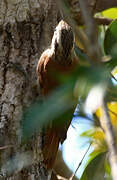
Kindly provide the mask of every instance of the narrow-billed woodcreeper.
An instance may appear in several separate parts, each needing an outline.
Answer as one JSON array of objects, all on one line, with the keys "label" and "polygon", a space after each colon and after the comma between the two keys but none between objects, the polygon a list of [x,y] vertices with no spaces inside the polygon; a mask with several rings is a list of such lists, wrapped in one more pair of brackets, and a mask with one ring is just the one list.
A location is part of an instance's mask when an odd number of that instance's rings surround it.
[{"label": "narrow-billed woodcreeper", "polygon": [[[73,54],[73,44],[74,38],[73,34],[72,29],[65,21],[61,20],[57,26],[55,30],[50,48],[44,51],[41,56],[38,63],[37,68],[37,73],[38,79],[40,86],[41,93],[45,98],[51,94],[57,87],[61,85],[61,82],[58,77],[62,75],[62,76],[71,75],[74,70],[77,64],[77,60]],[[68,128],[72,119],[72,118],[74,110],[72,107],[71,113],[66,113],[63,118],[65,123],[61,125],[60,124],[58,128],[54,123],[55,123],[54,121],[50,128],[49,125],[47,127],[44,133],[44,140],[42,150],[44,158],[44,162],[47,168],[52,168],[55,160],[59,144],[62,140],[63,136],[65,137]],[[67,127],[62,127],[67,125],[64,124],[68,124]]]}]

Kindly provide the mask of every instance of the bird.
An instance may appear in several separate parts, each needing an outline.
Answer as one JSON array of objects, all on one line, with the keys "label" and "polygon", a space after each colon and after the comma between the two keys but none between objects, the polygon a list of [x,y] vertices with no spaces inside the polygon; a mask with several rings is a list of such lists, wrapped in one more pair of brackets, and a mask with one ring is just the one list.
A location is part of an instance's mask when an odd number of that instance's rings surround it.
[{"label": "bird", "polygon": [[[46,102],[46,98],[50,96],[50,95],[60,86],[65,82],[60,81],[59,77],[70,76],[78,64],[78,60],[79,59],[75,58],[73,47],[74,43],[74,36],[73,31],[71,27],[68,23],[63,20],[61,20],[56,27],[53,35],[50,47],[44,51],[40,57],[40,58],[37,65],[37,78],[40,88],[40,92]],[[49,127],[49,123],[44,130],[43,135],[42,151],[43,153],[44,163],[47,169],[49,169],[53,168],[57,153],[60,141],[61,142],[63,142],[66,137],[67,131],[68,128],[72,119],[74,108],[70,112],[72,113],[67,112],[63,114],[65,115],[59,117],[54,121],[52,123]],[[61,124],[57,126],[55,121],[60,119],[61,118],[65,118],[64,123]],[[66,123],[67,125],[68,126],[64,127]]]}]

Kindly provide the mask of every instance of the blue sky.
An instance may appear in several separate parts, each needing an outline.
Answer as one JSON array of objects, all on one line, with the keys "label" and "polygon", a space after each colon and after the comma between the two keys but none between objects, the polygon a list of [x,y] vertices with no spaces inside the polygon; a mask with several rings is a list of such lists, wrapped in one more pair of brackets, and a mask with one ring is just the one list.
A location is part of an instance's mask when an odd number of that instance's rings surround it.
[{"label": "blue sky", "polygon": [[[67,138],[62,147],[63,154],[63,158],[68,166],[73,172],[77,169],[78,165],[81,161],[83,157],[89,146],[88,139],[88,138],[83,137],[79,136],[85,131],[91,128],[91,123],[90,121],[83,118],[77,117],[79,118],[74,118],[72,122],[73,126],[74,127],[70,126],[67,134]],[[90,149],[84,159],[80,167],[77,172],[77,176],[79,177],[81,176],[85,165],[88,159],[88,156],[92,150]]]}]

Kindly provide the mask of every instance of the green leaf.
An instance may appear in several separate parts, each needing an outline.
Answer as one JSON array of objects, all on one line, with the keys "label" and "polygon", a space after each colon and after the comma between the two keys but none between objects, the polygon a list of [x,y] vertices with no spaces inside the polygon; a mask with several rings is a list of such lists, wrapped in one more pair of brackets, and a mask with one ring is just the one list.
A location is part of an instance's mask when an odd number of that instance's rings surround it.
[{"label": "green leaf", "polygon": [[86,168],[85,169],[83,174],[80,180],[104,180],[105,171],[104,169],[105,153],[101,153],[103,154],[95,154],[97,155],[93,157],[95,158],[91,157],[91,160],[90,158],[89,162]]},{"label": "green leaf", "polygon": [[106,176],[106,180],[112,180],[111,169],[109,162],[109,161],[106,157],[105,164],[105,168]]},{"label": "green leaf", "polygon": [[117,52],[116,54],[112,54],[112,56],[111,60],[110,60],[106,62],[104,62],[105,68],[106,66],[109,70],[110,68],[110,73],[117,65]]},{"label": "green leaf", "polygon": [[73,72],[72,76],[67,79],[64,79],[64,81],[63,85],[57,88],[48,98],[44,99],[44,102],[40,102],[40,100],[37,101],[32,104],[25,110],[24,115],[22,121],[22,130],[23,138],[26,139],[30,137],[36,132],[38,133],[42,127],[47,127],[48,123],[50,124],[54,121],[56,125],[58,125],[63,124],[65,119],[65,122],[71,120],[75,107],[77,104],[77,100],[78,96],[82,96],[85,98],[87,95],[92,86],[96,84],[101,82],[106,83],[104,82],[108,83],[108,75],[105,69],[100,67],[92,68],[93,67],[79,66],[81,67],[76,67],[76,71],[74,72]]},{"label": "green leaf", "polygon": [[92,128],[82,133],[81,136],[86,137],[92,138],[95,132],[95,128]]},{"label": "green leaf", "polygon": [[110,54],[111,55],[116,54],[117,55],[116,51],[117,45],[117,19],[113,21],[110,25],[106,32],[104,42],[104,49],[106,54]]},{"label": "green leaf", "polygon": [[110,71],[117,66],[117,49],[116,51],[117,47],[117,19],[113,21],[108,28],[105,34],[104,43],[104,50],[106,54],[111,56],[110,60],[106,62],[105,63],[106,67],[110,69]]},{"label": "green leaf", "polygon": [[68,121],[72,120],[73,113],[76,105],[77,103],[77,98],[76,101],[73,97],[73,93],[72,95],[74,84],[74,80],[73,80],[61,87],[60,87],[50,96],[43,102],[42,102],[39,100],[31,104],[24,112],[24,113],[21,126],[22,126],[22,135],[23,141],[28,140],[35,132],[39,133],[41,129],[46,127],[48,124],[49,122],[51,125],[51,121],[55,121],[55,126],[59,125],[64,123],[64,119]]},{"label": "green leaf", "polygon": [[109,18],[116,19],[117,17],[117,8],[109,8],[111,9],[104,10],[102,13],[103,16]]},{"label": "green leaf", "polygon": [[84,100],[86,98],[88,94],[92,87],[93,88],[95,85],[100,84],[105,84],[105,88],[106,86],[109,82],[109,77],[110,75],[106,69],[102,67],[89,67],[83,66],[78,69],[77,78],[78,76],[77,81],[75,88],[74,93],[77,94],[81,95]]}]

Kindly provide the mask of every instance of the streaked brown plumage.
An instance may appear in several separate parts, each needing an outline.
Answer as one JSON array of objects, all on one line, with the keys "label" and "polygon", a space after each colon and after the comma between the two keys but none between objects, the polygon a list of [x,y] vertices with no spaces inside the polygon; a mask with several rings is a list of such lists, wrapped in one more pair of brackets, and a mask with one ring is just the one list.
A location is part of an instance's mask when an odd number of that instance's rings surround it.
[{"label": "streaked brown plumage", "polygon": [[[62,82],[59,80],[59,76],[61,76],[70,75],[74,70],[78,62],[77,61],[75,57],[74,59],[73,52],[73,33],[71,27],[63,20],[59,22],[58,26],[57,26],[52,39],[51,47],[43,52],[39,60],[37,67],[37,73],[38,79],[40,86],[41,94],[45,97],[49,96],[57,87],[61,85]],[[44,132],[43,143],[43,147],[42,149],[44,158],[44,162],[47,168],[52,168],[55,160],[59,144],[61,140],[62,136],[62,134],[66,134],[66,131],[72,118],[72,116],[74,109],[72,109],[69,117],[67,114],[63,116],[67,118],[68,119],[65,119],[66,123],[64,124],[68,124],[66,128],[62,125],[58,127],[53,123],[51,127],[47,126],[47,128]]]}]

